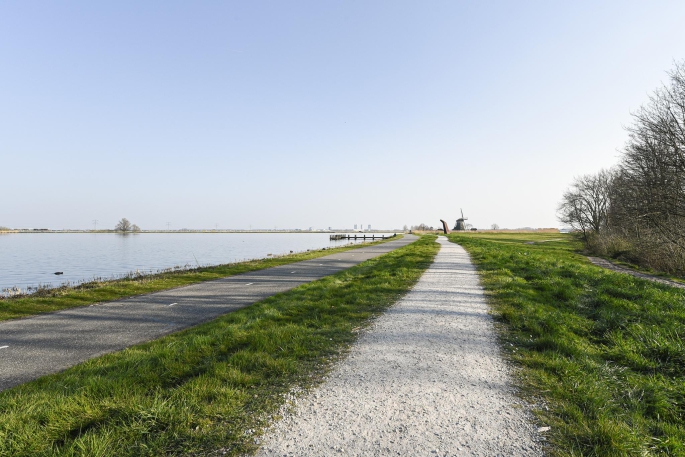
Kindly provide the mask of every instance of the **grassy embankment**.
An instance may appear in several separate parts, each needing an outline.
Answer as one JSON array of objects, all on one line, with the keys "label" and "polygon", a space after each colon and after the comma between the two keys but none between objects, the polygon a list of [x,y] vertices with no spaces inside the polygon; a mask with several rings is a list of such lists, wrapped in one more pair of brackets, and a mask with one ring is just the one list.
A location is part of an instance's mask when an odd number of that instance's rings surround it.
[{"label": "grassy embankment", "polygon": [[483,284],[491,299],[505,350],[519,369],[524,391],[533,401],[542,405],[536,413],[542,422],[552,427],[548,434],[551,455],[572,456],[685,455],[685,291],[602,269],[575,252],[581,247],[566,235],[500,234],[452,234],[449,238],[465,247],[479,268]]},{"label": "grassy embankment", "polygon": [[438,249],[434,236],[427,236],[412,244],[334,275],[299,287],[197,327],[89,361],[58,374],[44,377],[0,394],[0,456],[44,456],[67,455],[100,456],[219,455],[240,455],[254,449],[254,437],[283,403],[284,394],[298,387],[306,387],[318,381],[329,363],[355,340],[357,331],[411,288],[431,262]]},{"label": "grassy embankment", "polygon": [[187,270],[171,271],[149,275],[134,275],[120,279],[103,281],[93,281],[72,287],[68,286],[50,289],[41,289],[33,294],[10,297],[0,297],[0,321],[23,317],[75,307],[115,300],[138,295],[160,291],[263,269],[319,257],[362,247],[390,241],[396,237],[389,240],[379,241],[362,245],[353,245],[330,249],[299,253],[269,258]]}]

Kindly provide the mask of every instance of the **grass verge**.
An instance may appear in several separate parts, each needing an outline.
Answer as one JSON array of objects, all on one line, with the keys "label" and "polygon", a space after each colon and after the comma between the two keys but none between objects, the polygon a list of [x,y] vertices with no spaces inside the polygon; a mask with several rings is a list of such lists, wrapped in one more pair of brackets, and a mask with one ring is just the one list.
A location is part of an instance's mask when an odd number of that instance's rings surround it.
[{"label": "grass verge", "polygon": [[491,298],[505,351],[519,369],[525,394],[540,405],[536,413],[542,422],[551,426],[549,454],[557,456],[602,456],[685,455],[685,292],[681,290],[596,267],[576,252],[581,247],[569,237],[556,235],[452,234],[449,240],[461,244],[471,255],[479,270],[483,285]]},{"label": "grass verge", "polygon": [[349,250],[399,239],[397,238],[360,245],[352,245],[331,249],[319,250],[269,258],[187,270],[171,271],[150,275],[142,275],[107,281],[93,281],[73,287],[63,287],[51,289],[42,289],[34,294],[11,297],[0,297],[0,321],[30,316],[75,307],[116,300],[128,297],[170,289],[277,266],[324,256]]},{"label": "grass verge", "polygon": [[414,243],[336,274],[278,295],[200,326],[86,362],[56,375],[51,375],[0,393],[0,456],[76,456],[240,455],[255,449],[254,438],[283,403],[284,394],[297,387],[307,387],[319,380],[331,360],[355,340],[358,328],[367,324],[372,316],[382,312],[411,288],[430,264],[439,247],[434,236],[426,236]]}]

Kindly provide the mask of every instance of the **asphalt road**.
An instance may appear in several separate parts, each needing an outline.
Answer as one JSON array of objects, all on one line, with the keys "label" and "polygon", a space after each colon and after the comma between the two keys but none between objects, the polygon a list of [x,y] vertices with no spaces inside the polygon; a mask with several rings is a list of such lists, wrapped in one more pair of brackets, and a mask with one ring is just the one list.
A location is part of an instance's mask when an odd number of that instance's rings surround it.
[{"label": "asphalt road", "polygon": [[276,294],[338,272],[411,243],[418,238],[406,234],[404,238],[314,259],[243,274],[212,281],[112,302],[70,309],[23,319],[0,322],[0,391],[4,390],[45,375],[61,371],[86,360],[190,327],[242,308]]}]

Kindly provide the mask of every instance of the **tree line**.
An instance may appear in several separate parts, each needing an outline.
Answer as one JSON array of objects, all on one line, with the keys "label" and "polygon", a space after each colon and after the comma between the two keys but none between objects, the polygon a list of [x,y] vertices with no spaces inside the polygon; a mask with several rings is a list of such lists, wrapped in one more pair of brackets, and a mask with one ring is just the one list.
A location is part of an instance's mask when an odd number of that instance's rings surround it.
[{"label": "tree line", "polygon": [[591,253],[621,259],[657,270],[681,275],[685,273],[685,60],[676,63],[668,75],[668,81],[650,95],[646,103],[633,114],[632,124],[627,127],[629,138],[620,155],[619,163],[612,168],[576,178],[563,195],[558,211],[559,221],[570,226],[580,236]]}]

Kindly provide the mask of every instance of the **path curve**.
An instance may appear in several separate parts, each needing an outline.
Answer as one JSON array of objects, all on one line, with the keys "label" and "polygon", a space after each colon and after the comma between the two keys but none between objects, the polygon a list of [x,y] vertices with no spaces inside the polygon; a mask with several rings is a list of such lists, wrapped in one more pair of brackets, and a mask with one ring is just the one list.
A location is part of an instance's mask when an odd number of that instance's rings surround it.
[{"label": "path curve", "polygon": [[333,370],[324,383],[295,402],[294,409],[267,431],[257,456],[457,456],[468,455],[491,456],[542,456],[530,414],[514,393],[509,370],[499,353],[492,319],[476,271],[464,249],[439,236],[441,248],[432,265],[408,294],[374,322],[353,347],[348,357]]},{"label": "path curve", "polygon": [[594,265],[616,272],[628,274],[635,277],[682,289],[685,289],[685,284],[636,271],[617,265],[605,259],[601,258],[588,256],[588,258]]}]

